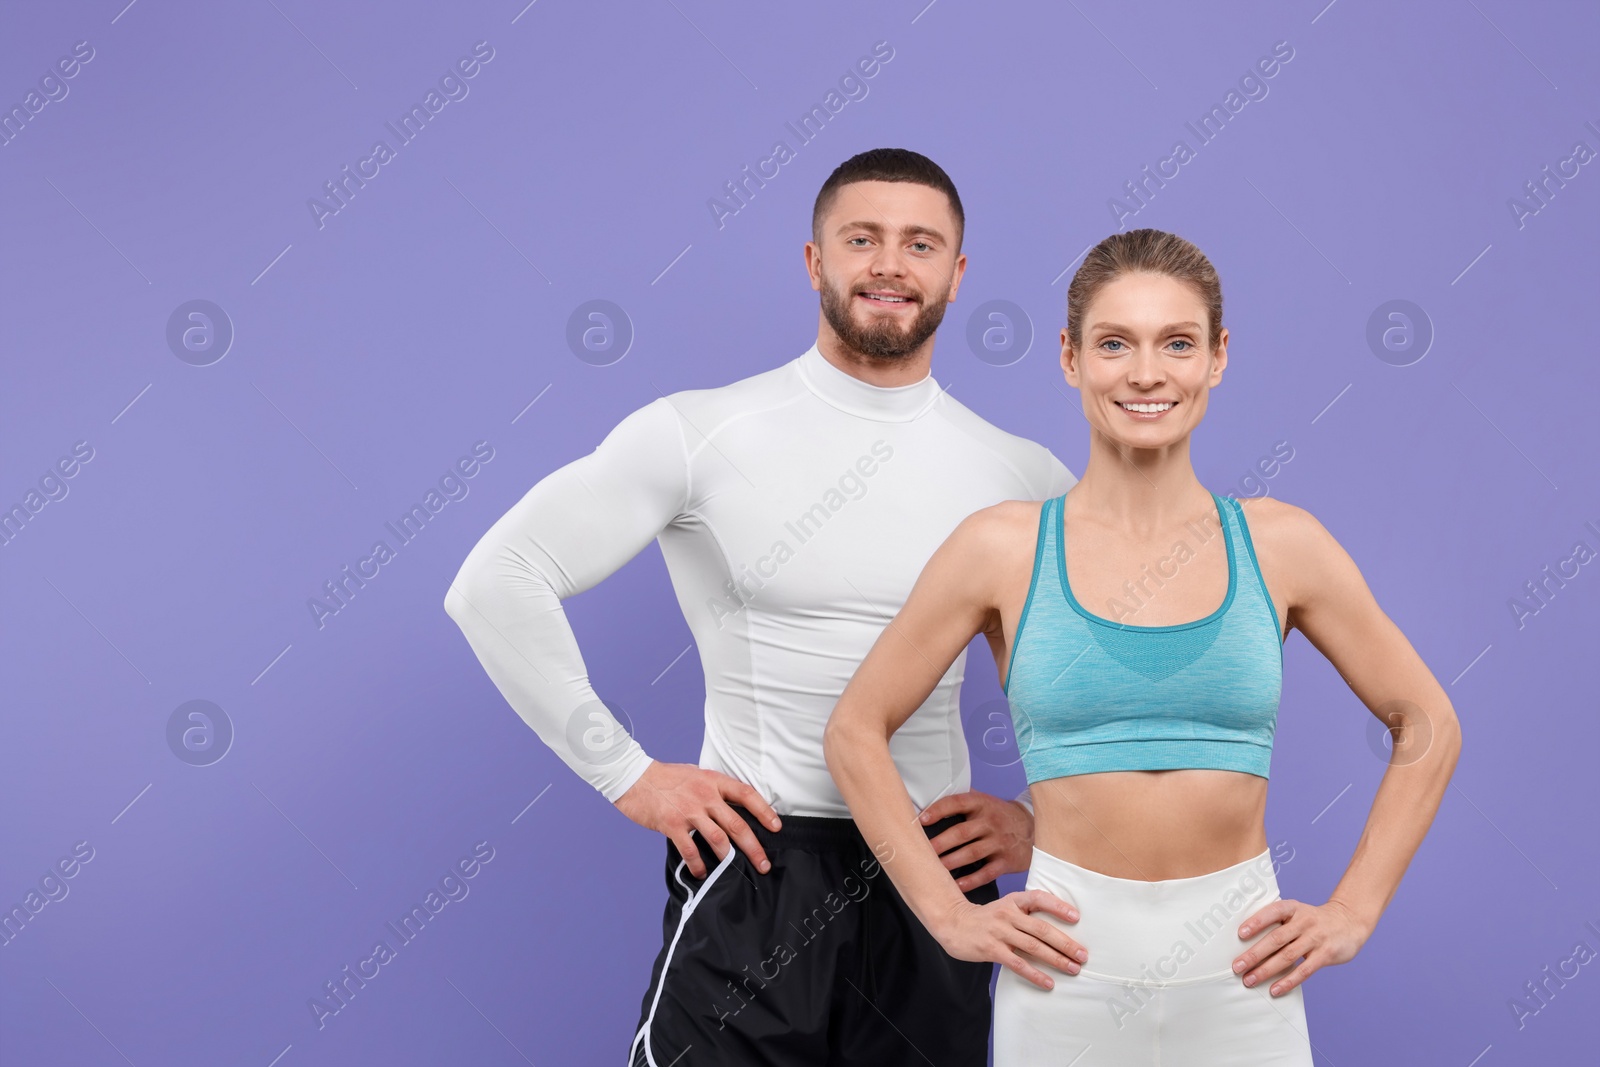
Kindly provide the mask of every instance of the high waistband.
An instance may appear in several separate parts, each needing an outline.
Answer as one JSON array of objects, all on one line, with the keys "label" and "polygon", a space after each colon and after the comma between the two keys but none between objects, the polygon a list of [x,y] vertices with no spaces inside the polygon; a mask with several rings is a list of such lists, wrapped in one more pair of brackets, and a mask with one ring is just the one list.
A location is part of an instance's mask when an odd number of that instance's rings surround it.
[{"label": "high waistband", "polygon": [[1087,948],[1090,957],[1078,976],[1127,985],[1178,986],[1233,977],[1232,961],[1273,927],[1261,930],[1246,940],[1237,936],[1238,927],[1259,909],[1280,898],[1270,849],[1230,867],[1193,877],[1151,881],[1119,878],[1092,871],[1035,848],[1026,888],[1046,890],[1078,907],[1080,920],[1070,925],[1038,912]]}]

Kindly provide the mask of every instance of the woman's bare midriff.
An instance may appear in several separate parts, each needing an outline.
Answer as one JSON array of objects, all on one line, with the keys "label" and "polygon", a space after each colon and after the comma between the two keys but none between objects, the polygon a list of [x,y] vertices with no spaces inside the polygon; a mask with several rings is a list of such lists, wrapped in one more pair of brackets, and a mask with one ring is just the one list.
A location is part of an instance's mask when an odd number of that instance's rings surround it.
[{"label": "woman's bare midriff", "polygon": [[1268,849],[1264,821],[1268,780],[1243,772],[1203,769],[1101,772],[1039,781],[1029,788],[1035,808],[1035,845],[1041,850],[1082,867],[1114,877],[1151,881],[1201,876],[1245,861]]}]

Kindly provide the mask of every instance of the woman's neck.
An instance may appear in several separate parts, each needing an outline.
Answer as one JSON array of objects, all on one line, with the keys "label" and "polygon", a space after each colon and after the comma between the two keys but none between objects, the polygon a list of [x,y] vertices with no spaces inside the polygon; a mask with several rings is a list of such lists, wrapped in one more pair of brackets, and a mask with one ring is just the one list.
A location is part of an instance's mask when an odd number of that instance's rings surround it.
[{"label": "woman's neck", "polygon": [[1101,523],[1135,534],[1182,524],[1201,503],[1210,506],[1210,494],[1196,477],[1190,458],[1188,437],[1161,449],[1129,449],[1098,433],[1092,433],[1089,458],[1079,481],[1071,491],[1073,509],[1092,513]]}]

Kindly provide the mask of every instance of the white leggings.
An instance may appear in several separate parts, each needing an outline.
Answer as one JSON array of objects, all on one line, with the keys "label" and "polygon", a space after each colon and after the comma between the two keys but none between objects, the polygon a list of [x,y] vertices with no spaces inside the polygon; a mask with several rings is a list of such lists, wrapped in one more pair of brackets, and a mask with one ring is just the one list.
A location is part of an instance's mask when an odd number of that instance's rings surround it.
[{"label": "white leggings", "polygon": [[1077,976],[1045,968],[1056,984],[1045,992],[1005,968],[1000,971],[994,1005],[994,1067],[1266,1067],[1313,1067],[1301,986],[1275,998],[1268,993],[1274,977],[1248,989],[1231,969],[1233,959],[1269,931],[1241,940],[1236,930],[1248,916],[1280,896],[1269,850],[1229,868],[1194,877],[1156,881],[1121,879],[1086,869],[1035,848],[1026,888],[1046,890],[1078,907],[1080,921],[1070,925],[1038,912],[1086,947],[1090,959]]}]

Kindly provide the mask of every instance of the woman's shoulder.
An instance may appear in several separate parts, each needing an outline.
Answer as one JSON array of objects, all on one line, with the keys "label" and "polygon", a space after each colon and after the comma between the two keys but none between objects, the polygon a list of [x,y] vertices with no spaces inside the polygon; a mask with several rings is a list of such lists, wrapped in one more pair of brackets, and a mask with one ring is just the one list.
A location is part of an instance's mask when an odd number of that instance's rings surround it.
[{"label": "woman's shoulder", "polygon": [[1310,511],[1283,500],[1268,496],[1237,499],[1248,521],[1252,537],[1258,540],[1263,537],[1291,541],[1314,538],[1319,534],[1326,536],[1326,530]]},{"label": "woman's shoulder", "polygon": [[987,570],[1003,570],[1020,561],[1031,567],[1044,501],[1015,499],[1001,501],[977,510],[963,519],[949,536],[947,542],[975,565],[981,566]]},{"label": "woman's shoulder", "polygon": [[[1019,580],[1025,585],[1032,566],[1041,501],[1007,500],[974,511],[959,521],[924,566],[916,584],[929,590],[945,605],[966,604],[991,608],[997,606]],[[919,599],[914,590],[911,600]]]},{"label": "woman's shoulder", "polygon": [[1249,534],[1259,556],[1268,556],[1285,567],[1288,574],[1311,575],[1348,560],[1347,554],[1334,537],[1309,510],[1270,496],[1238,500],[1248,523]]},{"label": "woman's shoulder", "polygon": [[1012,499],[1001,501],[975,511],[964,519],[958,528],[964,527],[967,537],[987,543],[989,547],[997,549],[1017,540],[1020,534],[1026,534],[1027,545],[1031,549],[1045,501]]}]

